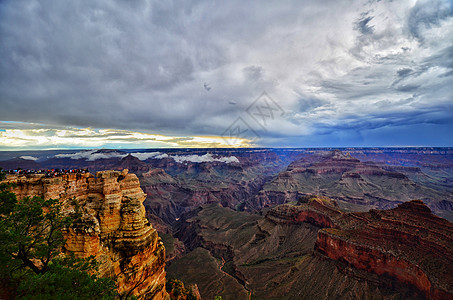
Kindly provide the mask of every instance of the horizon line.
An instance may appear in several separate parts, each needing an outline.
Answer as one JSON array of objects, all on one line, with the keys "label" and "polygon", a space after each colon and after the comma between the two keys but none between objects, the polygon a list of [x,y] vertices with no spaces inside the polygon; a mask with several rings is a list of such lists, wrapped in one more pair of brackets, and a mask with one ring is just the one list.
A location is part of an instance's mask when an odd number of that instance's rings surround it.
[{"label": "horizon line", "polygon": [[224,150],[230,150],[235,149],[239,150],[254,149],[356,149],[354,148],[361,149],[366,148],[370,149],[377,148],[453,148],[453,146],[437,146],[423,145],[421,146],[393,145],[391,146],[320,146],[298,147],[175,147],[143,148],[106,148],[102,147],[98,148],[61,148],[39,149],[0,149],[0,152],[9,152],[32,151],[68,151],[101,150],[116,150],[120,151],[135,150],[176,150],[180,149],[189,150],[209,149]]}]

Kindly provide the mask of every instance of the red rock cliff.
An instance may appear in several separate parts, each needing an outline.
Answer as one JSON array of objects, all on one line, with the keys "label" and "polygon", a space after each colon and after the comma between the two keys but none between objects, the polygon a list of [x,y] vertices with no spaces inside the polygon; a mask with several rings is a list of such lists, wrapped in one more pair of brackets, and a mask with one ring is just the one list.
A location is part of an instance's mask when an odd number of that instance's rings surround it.
[{"label": "red rock cliff", "polygon": [[334,220],[338,218],[343,214],[337,207],[335,201],[332,200],[326,197],[312,196],[306,196],[305,203],[299,203],[298,205],[286,204],[277,206],[271,210],[266,214],[266,218],[276,223],[300,223],[305,222],[324,228],[328,228],[335,227]]},{"label": "red rock cliff", "polygon": [[415,287],[425,296],[429,299],[453,299],[453,223],[432,214],[428,207],[424,205],[422,201],[414,200],[400,205],[395,209],[383,211],[373,210],[366,213],[349,213],[336,218],[334,228],[324,228],[319,231],[315,247],[316,251],[336,260],[340,260],[356,268],[380,275],[390,276],[399,282]]},{"label": "red rock cliff", "polygon": [[346,213],[341,211],[334,202],[324,197],[308,197],[298,205],[286,204],[275,207],[267,213],[266,218],[275,223],[294,224],[306,222],[322,228],[318,232],[314,252],[340,262],[341,267],[351,267],[382,276],[382,285],[395,284],[412,287],[419,291],[420,295],[429,299],[453,299],[453,223],[432,214],[429,208],[421,200],[415,200],[401,204],[397,208],[389,210],[374,210],[364,213]]},{"label": "red rock cliff", "polygon": [[73,213],[78,206],[83,216],[65,234],[67,240],[65,250],[74,252],[79,257],[95,256],[101,264],[100,269],[100,275],[116,278],[119,293],[131,292],[139,298],[154,299],[164,299],[168,297],[165,287],[165,249],[155,230],[145,217],[145,209],[142,203],[145,199],[145,195],[141,189],[138,177],[125,171],[105,171],[96,173],[96,178],[91,174],[70,174],[52,178],[46,178],[42,175],[15,177],[8,177],[8,182],[17,184],[13,190],[20,199],[26,196],[40,196],[46,198],[60,199],[65,213]]}]

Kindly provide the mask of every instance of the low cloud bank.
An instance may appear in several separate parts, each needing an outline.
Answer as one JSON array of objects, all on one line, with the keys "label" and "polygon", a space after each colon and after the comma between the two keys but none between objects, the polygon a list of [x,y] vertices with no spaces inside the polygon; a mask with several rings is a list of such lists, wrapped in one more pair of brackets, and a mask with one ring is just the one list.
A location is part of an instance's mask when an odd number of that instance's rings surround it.
[{"label": "low cloud bank", "polygon": [[39,159],[38,158],[33,156],[20,156],[19,158],[26,160],[31,160],[35,161]]},{"label": "low cloud bank", "polygon": [[215,157],[211,155],[213,154],[208,153],[204,155],[194,155],[178,156],[180,155],[171,156],[175,161],[180,163],[185,162],[192,162],[196,163],[209,162],[214,162],[235,163],[239,163],[239,161],[236,156],[222,157]]},{"label": "low cloud bank", "polygon": [[149,159],[161,159],[169,157],[167,154],[159,152],[142,153],[136,152],[138,153],[131,153],[131,155],[143,161]]},{"label": "low cloud bank", "polygon": [[55,157],[60,158],[68,158],[76,160],[79,159],[84,159],[88,161],[92,161],[100,159],[118,158],[122,158],[128,155],[126,154],[128,153],[112,152],[98,152],[98,150],[86,150],[82,151],[70,154],[59,154],[55,155]]},{"label": "low cloud bank", "polygon": [[[143,161],[149,159],[161,159],[170,157],[179,163],[190,162],[195,163],[212,162],[235,163],[239,163],[238,158],[234,156],[222,157],[216,157],[209,153],[202,155],[173,155],[169,156],[168,154],[159,152],[137,152],[135,153],[129,153],[133,156]],[[129,154],[125,153],[113,151],[109,152],[99,152],[99,150],[84,150],[79,152],[67,154],[58,154],[54,156],[60,158],[68,158],[76,160],[79,159],[84,159],[88,161],[92,161],[100,159],[123,158]],[[33,159],[36,160],[37,158]]]}]

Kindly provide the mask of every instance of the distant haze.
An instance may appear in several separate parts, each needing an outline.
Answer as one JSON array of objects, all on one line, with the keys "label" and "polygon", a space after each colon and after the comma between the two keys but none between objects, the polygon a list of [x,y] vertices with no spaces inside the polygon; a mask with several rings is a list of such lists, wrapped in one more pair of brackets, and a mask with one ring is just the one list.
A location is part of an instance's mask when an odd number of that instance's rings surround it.
[{"label": "distant haze", "polygon": [[0,150],[86,148],[140,148],[260,146],[264,147],[365,146],[453,146],[453,0],[348,1],[202,1],[17,1],[0,1]]}]

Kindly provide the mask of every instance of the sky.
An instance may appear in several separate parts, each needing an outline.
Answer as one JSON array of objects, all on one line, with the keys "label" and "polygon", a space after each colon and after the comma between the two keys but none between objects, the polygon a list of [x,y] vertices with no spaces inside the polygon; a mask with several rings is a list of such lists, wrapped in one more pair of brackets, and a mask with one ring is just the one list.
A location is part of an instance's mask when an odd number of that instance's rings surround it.
[{"label": "sky", "polygon": [[453,0],[378,0],[212,1],[96,1],[2,0],[0,4],[0,150],[111,148],[223,147],[347,147],[408,146],[453,146]]}]

